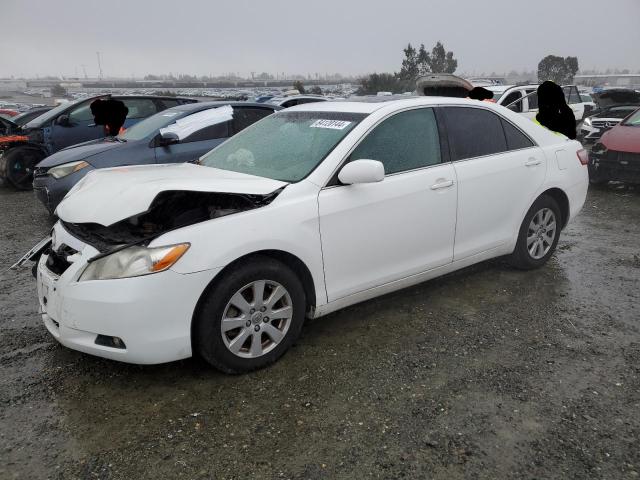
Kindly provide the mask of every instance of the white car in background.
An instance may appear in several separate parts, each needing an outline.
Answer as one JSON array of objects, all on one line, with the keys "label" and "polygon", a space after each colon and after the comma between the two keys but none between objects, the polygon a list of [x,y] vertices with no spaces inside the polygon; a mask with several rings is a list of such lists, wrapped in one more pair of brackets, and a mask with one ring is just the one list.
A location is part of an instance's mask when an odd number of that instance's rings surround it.
[{"label": "white car in background", "polygon": [[[537,84],[517,86],[505,85],[486,86],[485,88],[493,92],[494,95],[493,100],[500,105],[507,107],[517,113],[519,113],[528,118],[533,119],[538,114]],[[585,110],[585,105],[594,105],[592,101],[583,101],[576,86],[572,85],[566,85],[562,87],[567,103],[572,110],[576,119],[576,123],[580,122],[590,107]]]},{"label": "white car in background", "polygon": [[579,143],[555,134],[496,104],[457,98],[425,97],[379,103],[325,102],[293,107],[261,120],[203,156],[197,164],[124,167],[91,171],[58,206],[58,218],[37,266],[38,297],[45,326],[62,345],[94,355],[139,364],[169,362],[199,354],[218,369],[234,373],[250,371],[275,361],[291,346],[300,333],[305,317],[320,317],[340,309],[505,254],[515,266],[525,269],[543,266],[555,250],[561,230],[582,208],[588,187],[587,156]]}]

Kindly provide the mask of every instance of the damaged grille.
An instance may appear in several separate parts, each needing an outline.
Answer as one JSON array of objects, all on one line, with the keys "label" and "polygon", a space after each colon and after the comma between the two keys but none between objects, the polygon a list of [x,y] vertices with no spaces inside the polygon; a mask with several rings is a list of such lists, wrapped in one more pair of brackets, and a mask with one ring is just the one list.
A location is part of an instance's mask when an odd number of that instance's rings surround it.
[{"label": "damaged grille", "polygon": [[62,244],[57,251],[50,250],[45,253],[49,256],[46,261],[46,268],[53,273],[59,276],[63,274],[69,267],[71,264],[66,258],[79,252],[78,251],[64,244]]},{"label": "damaged grille", "polygon": [[48,167],[37,167],[33,169],[33,174],[35,177],[39,177],[46,176],[49,169]]},{"label": "damaged grille", "polygon": [[268,205],[285,187],[266,195],[259,195],[182,191],[166,191],[159,194],[153,201],[148,211],[123,220],[107,227],[94,223],[74,224],[62,221],[62,225],[71,235],[92,246],[102,253],[127,244],[148,244],[152,239],[169,231],[232,214],[257,208]]}]

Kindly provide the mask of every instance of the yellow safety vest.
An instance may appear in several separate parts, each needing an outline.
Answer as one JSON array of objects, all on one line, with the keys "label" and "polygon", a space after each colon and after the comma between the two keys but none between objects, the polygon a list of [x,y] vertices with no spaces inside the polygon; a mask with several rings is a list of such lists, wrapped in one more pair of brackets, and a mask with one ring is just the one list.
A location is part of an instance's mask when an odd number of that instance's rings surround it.
[{"label": "yellow safety vest", "polygon": [[537,124],[555,134],[560,136],[564,136],[567,138],[565,135],[559,132],[554,131],[543,125],[538,121],[536,117],[533,117],[532,121]]}]

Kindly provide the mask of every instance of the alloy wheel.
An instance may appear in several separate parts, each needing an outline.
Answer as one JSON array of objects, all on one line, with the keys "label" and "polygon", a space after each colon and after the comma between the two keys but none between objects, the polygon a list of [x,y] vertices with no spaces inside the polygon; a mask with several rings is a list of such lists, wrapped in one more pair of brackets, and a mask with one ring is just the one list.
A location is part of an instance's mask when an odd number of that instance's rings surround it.
[{"label": "alloy wheel", "polygon": [[259,357],[273,350],[284,338],[290,326],[293,315],[293,307],[290,294],[281,284],[270,280],[257,280],[241,288],[231,297],[224,310],[221,323],[221,333],[225,346],[235,355],[244,358],[254,358]]},{"label": "alloy wheel", "polygon": [[557,225],[556,217],[553,211],[549,208],[542,208],[532,218],[528,228],[527,237],[527,249],[531,257],[536,260],[542,259],[551,249],[556,235]]}]

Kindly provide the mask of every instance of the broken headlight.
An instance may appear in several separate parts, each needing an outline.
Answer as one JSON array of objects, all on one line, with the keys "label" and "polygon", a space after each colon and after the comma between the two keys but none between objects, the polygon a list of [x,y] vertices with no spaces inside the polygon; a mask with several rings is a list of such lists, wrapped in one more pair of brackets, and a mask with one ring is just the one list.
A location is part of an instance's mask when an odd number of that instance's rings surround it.
[{"label": "broken headlight", "polygon": [[75,172],[85,168],[89,166],[88,162],[82,161],[75,161],[50,168],[47,173],[57,179],[65,177]]},{"label": "broken headlight", "polygon": [[133,277],[151,274],[163,271],[175,264],[188,249],[190,244],[184,243],[170,246],[149,248],[138,246],[132,246],[101,258],[88,264],[80,276],[78,281],[113,279]]}]

